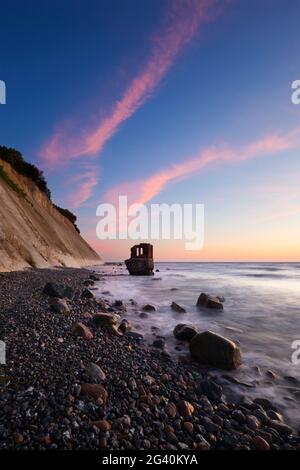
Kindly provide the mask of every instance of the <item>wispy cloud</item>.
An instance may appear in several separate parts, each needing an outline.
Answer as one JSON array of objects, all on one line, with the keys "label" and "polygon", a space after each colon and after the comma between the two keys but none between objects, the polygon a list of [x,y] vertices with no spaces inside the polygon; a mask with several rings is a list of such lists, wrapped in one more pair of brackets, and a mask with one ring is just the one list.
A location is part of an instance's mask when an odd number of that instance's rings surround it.
[{"label": "wispy cloud", "polygon": [[122,123],[132,116],[151,96],[167,73],[182,50],[194,37],[202,24],[212,19],[218,14],[219,0],[172,0],[163,25],[161,29],[152,39],[152,48],[148,59],[143,67],[130,83],[120,99],[116,101],[112,107],[111,112],[94,127],[85,129],[81,134],[76,131],[73,135],[60,126],[52,137],[44,144],[39,155],[51,166],[56,166],[82,156],[92,156],[100,153],[106,143],[118,130]]},{"label": "wispy cloud", "polygon": [[85,202],[89,199],[95,186],[97,185],[98,181],[98,169],[93,165],[84,168],[81,172],[74,176],[69,179],[69,185],[73,187],[69,197],[68,196],[68,201],[71,207],[76,209],[80,207]]},{"label": "wispy cloud", "polygon": [[276,212],[263,216],[258,219],[261,222],[267,222],[285,218],[291,218],[300,214],[300,207],[294,207],[286,206],[283,211]]},{"label": "wispy cloud", "polygon": [[165,187],[168,184],[210,167],[225,164],[234,164],[256,158],[262,156],[270,155],[300,147],[300,127],[287,134],[273,134],[245,145],[240,148],[234,148],[229,146],[220,148],[216,147],[209,148],[202,151],[194,157],[185,160],[180,163],[158,172],[143,180],[129,182],[113,188],[106,192],[104,199],[109,202],[116,202],[120,194],[127,195],[130,201],[143,204],[148,202],[160,193]]}]

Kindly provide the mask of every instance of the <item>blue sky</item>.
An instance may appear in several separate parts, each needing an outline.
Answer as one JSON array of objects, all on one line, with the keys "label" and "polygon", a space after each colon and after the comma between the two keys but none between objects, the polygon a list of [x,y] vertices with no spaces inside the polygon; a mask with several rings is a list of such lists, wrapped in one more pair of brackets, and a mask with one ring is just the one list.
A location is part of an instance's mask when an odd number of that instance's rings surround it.
[{"label": "blue sky", "polygon": [[[70,149],[79,148],[84,135],[102,124],[133,81],[141,72],[153,55],[153,38],[162,38],[166,22],[170,27],[168,12],[176,0],[121,0],[28,2],[14,1],[1,2],[0,57],[0,79],[7,83],[7,104],[0,107],[0,144],[20,149],[26,159],[44,168],[55,202],[67,207],[74,206],[82,232],[97,249],[105,251],[109,259],[126,257],[128,245],[97,241],[94,234],[96,224],[95,209],[109,191],[124,184],[135,184],[192,158],[206,148],[223,146],[240,149],[269,135],[287,135],[299,127],[300,107],[291,104],[291,82],[300,78],[299,31],[300,2],[296,0],[231,0],[211,7],[209,21],[199,16],[199,23],[191,36],[173,56],[170,64],[132,114],[119,125],[102,147],[91,156],[84,149],[79,156],[72,156]],[[264,152],[244,162],[216,165],[167,182],[148,202],[204,202],[206,209],[206,243],[204,251],[192,255],[194,259],[282,259],[299,260],[300,196],[297,192],[297,177],[300,173],[298,145],[294,144],[267,157]],[[56,153],[64,156],[52,166],[43,155],[43,151],[58,130],[62,134]],[[81,177],[85,171],[88,179],[92,173],[97,175],[88,199],[74,204],[74,196],[80,192]],[[186,254],[174,245],[172,249],[158,252],[160,259],[185,259]],[[178,1],[188,22],[188,9],[193,20],[193,0]],[[64,150],[64,142],[70,142],[70,146]]]}]

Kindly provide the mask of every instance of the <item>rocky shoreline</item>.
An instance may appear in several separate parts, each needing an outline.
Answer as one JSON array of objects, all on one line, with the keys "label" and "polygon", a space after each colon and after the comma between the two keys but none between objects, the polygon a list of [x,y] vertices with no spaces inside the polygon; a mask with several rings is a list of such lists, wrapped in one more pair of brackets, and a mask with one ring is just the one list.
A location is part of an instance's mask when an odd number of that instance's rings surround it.
[{"label": "rocky shoreline", "polygon": [[99,278],[86,269],[45,269],[0,274],[0,339],[6,342],[6,365],[0,366],[0,449],[146,449],[193,450],[222,449],[289,450],[300,448],[300,438],[269,401],[263,398],[252,400],[246,397],[240,405],[226,402],[221,385],[211,378],[209,369],[191,361],[174,362],[164,350],[144,345],[140,336],[131,331],[125,321],[126,313],[121,301],[110,305],[106,299],[96,300],[93,295],[93,282]]}]

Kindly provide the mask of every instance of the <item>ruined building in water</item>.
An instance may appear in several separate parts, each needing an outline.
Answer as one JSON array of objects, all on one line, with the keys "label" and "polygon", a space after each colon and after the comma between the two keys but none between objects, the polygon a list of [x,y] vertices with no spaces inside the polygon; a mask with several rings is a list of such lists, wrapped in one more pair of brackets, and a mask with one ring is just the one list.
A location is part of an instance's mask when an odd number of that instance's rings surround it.
[{"label": "ruined building in water", "polygon": [[131,248],[131,257],[125,261],[126,266],[128,270],[131,275],[149,275],[153,274],[154,265],[153,258],[153,245],[146,243],[142,243]]}]

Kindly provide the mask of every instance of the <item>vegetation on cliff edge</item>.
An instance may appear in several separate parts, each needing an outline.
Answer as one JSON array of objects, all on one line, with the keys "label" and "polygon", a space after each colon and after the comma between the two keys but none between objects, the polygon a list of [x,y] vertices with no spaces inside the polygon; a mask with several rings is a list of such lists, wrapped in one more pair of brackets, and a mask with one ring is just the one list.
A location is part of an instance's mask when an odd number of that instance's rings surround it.
[{"label": "vegetation on cliff edge", "polygon": [[[9,148],[4,146],[0,146],[0,159],[10,164],[13,169],[18,173],[31,179],[36,185],[49,199],[51,202],[51,192],[48,187],[43,172],[34,165],[25,161],[21,153],[13,148]],[[26,196],[23,190],[15,183],[11,179],[0,165],[0,177],[16,192],[26,198]],[[78,233],[80,232],[76,224],[77,217],[70,211],[53,204],[54,207],[65,217],[71,221]]]}]

